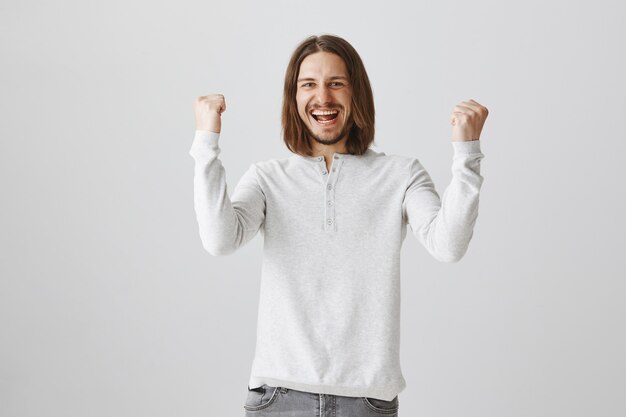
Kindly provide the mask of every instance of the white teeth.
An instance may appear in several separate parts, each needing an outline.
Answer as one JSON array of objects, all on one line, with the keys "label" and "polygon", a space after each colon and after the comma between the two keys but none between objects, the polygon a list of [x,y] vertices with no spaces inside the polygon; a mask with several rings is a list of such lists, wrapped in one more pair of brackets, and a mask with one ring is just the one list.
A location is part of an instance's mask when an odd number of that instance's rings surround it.
[{"label": "white teeth", "polygon": [[310,114],[317,115],[327,115],[334,114],[338,113],[338,110],[324,111],[315,110]]}]

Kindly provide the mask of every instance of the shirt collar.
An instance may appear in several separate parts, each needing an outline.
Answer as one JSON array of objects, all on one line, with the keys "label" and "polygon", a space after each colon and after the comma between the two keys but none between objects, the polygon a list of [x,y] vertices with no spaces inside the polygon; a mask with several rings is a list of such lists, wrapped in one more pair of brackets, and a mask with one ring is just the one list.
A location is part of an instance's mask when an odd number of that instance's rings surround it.
[{"label": "shirt collar", "polygon": [[[370,152],[370,148],[362,155],[356,155],[348,153],[340,153],[336,152],[332,154],[332,159],[344,159],[357,158],[362,157],[366,155]],[[294,154],[296,158],[312,162],[317,162],[324,161],[324,156],[306,156],[298,154]]]}]

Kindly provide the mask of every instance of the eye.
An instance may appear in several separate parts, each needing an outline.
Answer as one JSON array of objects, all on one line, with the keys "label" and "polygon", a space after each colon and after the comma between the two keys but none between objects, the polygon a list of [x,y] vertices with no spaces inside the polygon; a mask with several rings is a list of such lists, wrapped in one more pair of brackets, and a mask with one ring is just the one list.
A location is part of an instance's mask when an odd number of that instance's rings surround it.
[{"label": "eye", "polygon": [[342,85],[344,85],[340,82],[334,82],[330,84]]},{"label": "eye", "polygon": [[305,87],[313,83],[308,82],[310,83],[306,83],[301,86],[304,87]]}]

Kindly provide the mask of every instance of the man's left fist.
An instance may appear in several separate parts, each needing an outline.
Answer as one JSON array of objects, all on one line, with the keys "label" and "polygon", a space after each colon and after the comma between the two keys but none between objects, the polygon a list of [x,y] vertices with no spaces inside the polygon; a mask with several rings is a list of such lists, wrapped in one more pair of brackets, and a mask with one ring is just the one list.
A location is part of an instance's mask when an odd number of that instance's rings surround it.
[{"label": "man's left fist", "polygon": [[488,114],[488,109],[472,99],[468,101],[463,101],[457,105],[455,107],[450,118],[450,122],[452,126],[452,141],[464,141],[479,140],[482,129]]}]

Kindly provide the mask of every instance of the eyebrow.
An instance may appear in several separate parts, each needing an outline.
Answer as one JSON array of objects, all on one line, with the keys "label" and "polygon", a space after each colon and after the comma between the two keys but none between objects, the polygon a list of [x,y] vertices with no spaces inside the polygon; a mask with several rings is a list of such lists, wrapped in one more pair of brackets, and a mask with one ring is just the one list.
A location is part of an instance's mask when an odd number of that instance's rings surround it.
[{"label": "eyebrow", "polygon": [[[341,76],[333,76],[328,78],[330,79],[328,80],[342,79],[346,81],[348,81],[347,77]],[[298,82],[307,81],[317,81],[313,78],[309,78],[300,78],[296,81]]]}]

